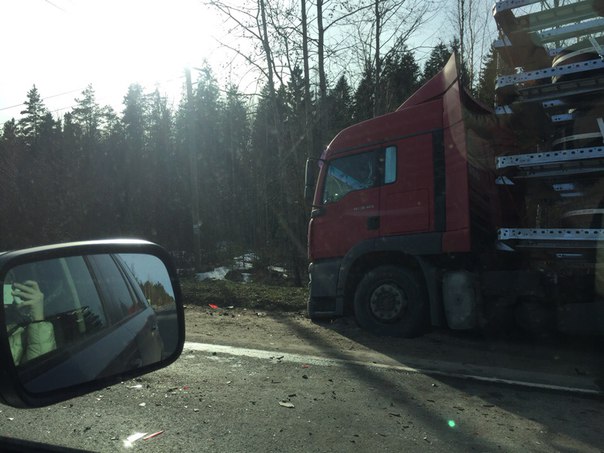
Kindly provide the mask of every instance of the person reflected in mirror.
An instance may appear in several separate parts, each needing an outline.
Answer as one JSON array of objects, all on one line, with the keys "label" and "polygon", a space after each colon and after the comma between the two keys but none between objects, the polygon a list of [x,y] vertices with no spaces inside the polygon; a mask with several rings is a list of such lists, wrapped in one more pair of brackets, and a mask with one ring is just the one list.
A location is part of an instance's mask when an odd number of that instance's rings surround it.
[{"label": "person reflected in mirror", "polygon": [[9,322],[7,326],[11,351],[15,365],[19,365],[56,349],[56,344],[53,324],[44,319],[44,295],[41,291],[37,282],[32,280],[28,280],[21,283],[13,281],[12,288],[13,303],[18,314],[13,322]]}]

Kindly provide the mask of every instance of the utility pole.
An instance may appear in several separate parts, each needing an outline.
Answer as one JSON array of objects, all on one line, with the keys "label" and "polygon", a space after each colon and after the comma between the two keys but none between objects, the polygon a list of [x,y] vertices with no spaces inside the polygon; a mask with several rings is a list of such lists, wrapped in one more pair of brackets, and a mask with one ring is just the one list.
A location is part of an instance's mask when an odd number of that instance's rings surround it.
[{"label": "utility pole", "polygon": [[185,69],[187,93],[187,129],[188,135],[187,139],[190,159],[191,177],[191,210],[193,233],[193,242],[195,265],[195,270],[199,271],[201,267],[201,224],[199,209],[198,165],[196,141],[195,139],[194,120],[193,95],[190,67]]}]

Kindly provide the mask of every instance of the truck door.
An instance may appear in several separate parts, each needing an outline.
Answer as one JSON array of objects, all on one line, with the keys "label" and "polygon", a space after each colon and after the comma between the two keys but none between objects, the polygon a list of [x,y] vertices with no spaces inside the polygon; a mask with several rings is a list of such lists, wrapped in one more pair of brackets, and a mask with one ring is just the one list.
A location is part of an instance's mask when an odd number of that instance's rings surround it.
[{"label": "truck door", "polygon": [[322,188],[321,206],[313,212],[310,228],[310,237],[313,259],[340,257],[344,256],[352,246],[361,241],[377,237],[379,233],[379,205],[382,174],[379,167],[381,150],[372,150],[329,160]]},{"label": "truck door", "polygon": [[386,236],[401,235],[431,231],[433,227],[433,220],[431,214],[433,204],[434,180],[432,135],[427,134],[408,138],[400,141],[394,146],[387,147],[383,152],[384,183],[381,189],[380,200],[381,213],[380,224],[380,236]]}]

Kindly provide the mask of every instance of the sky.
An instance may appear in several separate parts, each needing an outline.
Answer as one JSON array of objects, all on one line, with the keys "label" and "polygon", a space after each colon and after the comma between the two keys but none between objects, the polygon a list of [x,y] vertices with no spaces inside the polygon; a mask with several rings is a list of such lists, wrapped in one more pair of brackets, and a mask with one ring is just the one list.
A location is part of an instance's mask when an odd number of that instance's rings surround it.
[{"label": "sky", "polygon": [[120,254],[121,259],[124,261],[140,282],[144,283],[148,281],[152,283],[161,283],[167,294],[174,298],[174,292],[170,278],[165,266],[160,259],[154,256],[145,254]]},{"label": "sky", "polygon": [[184,69],[187,65],[201,66],[204,61],[218,62],[223,56],[214,38],[222,29],[222,22],[198,0],[126,0],[2,0],[0,4],[0,34],[2,66],[0,73],[0,123],[19,115],[28,90],[36,83],[47,107],[60,116],[74,106],[74,100],[90,82],[94,87],[99,105],[109,104],[119,108],[130,83],[138,82],[151,91],[156,87],[172,99],[179,97],[184,83]]},{"label": "sky", "polygon": [[[233,53],[220,46],[219,41],[236,38],[226,34],[227,27],[216,11],[203,5],[202,0],[0,0],[0,41],[2,45],[0,53],[0,124],[11,118],[19,118],[28,91],[35,83],[47,107],[56,118],[69,111],[89,83],[93,85],[99,105],[110,105],[118,112],[122,112],[122,102],[130,83],[140,83],[148,93],[157,89],[176,106],[183,91],[185,67],[201,67],[206,61],[212,68],[221,87],[229,81],[239,86],[242,92],[257,92],[257,79],[242,62],[232,67]],[[419,38],[427,55],[431,44],[442,34],[442,24],[438,24]],[[241,40],[234,45],[242,46]]]}]

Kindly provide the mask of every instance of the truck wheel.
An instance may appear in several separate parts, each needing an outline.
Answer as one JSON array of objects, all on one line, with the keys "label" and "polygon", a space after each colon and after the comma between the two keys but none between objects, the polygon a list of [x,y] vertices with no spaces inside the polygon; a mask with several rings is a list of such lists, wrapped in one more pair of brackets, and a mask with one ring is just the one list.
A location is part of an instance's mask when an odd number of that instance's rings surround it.
[{"label": "truck wheel", "polygon": [[358,285],[355,294],[354,300],[355,318],[361,327],[377,335],[390,336],[397,336],[409,338],[422,334],[426,326],[427,316],[427,301],[423,285],[418,274],[404,268],[393,266],[380,266],[367,273]]}]

